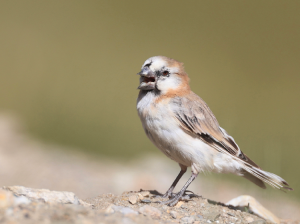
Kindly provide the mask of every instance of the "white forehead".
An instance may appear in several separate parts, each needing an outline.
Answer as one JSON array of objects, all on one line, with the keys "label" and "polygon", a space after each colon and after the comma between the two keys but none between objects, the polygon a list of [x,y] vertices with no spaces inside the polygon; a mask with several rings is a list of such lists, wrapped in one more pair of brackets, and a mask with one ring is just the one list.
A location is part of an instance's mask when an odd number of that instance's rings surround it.
[{"label": "white forehead", "polygon": [[166,68],[172,72],[177,72],[178,68],[172,67],[173,68],[168,67],[168,63],[166,59],[163,57],[159,56],[155,56],[146,60],[143,65],[142,68],[146,65],[149,64],[151,64],[149,68],[153,71],[159,71],[163,68]]},{"label": "white forehead", "polygon": [[143,67],[147,64],[151,64],[150,68],[154,70],[159,70],[163,67],[166,67],[167,65],[167,63],[165,59],[161,57],[157,56],[155,56],[150,58],[145,61],[142,67]]}]

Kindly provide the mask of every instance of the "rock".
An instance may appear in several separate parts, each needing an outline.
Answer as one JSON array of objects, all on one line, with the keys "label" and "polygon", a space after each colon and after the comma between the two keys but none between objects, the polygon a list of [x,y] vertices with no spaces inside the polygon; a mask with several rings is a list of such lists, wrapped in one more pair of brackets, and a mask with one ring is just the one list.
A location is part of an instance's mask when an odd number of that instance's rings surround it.
[{"label": "rock", "polygon": [[164,210],[168,210],[169,208],[169,206],[165,205],[163,205],[162,208]]},{"label": "rock", "polygon": [[217,219],[218,217],[219,219],[220,213],[218,212],[213,212],[206,214],[206,218],[211,221],[216,221]]},{"label": "rock", "polygon": [[138,197],[140,201],[141,200],[145,198],[144,197],[142,194],[138,193]]},{"label": "rock", "polygon": [[183,201],[179,201],[175,206],[176,208],[180,208],[184,203]]},{"label": "rock", "polygon": [[233,199],[226,203],[228,205],[245,207],[249,208],[249,210],[260,217],[266,219],[264,220],[268,220],[273,223],[277,223],[279,224],[280,222],[279,218],[277,217],[271,212],[264,207],[254,198],[250,196],[246,195],[243,195]]},{"label": "rock", "polygon": [[257,220],[250,223],[251,224],[266,224],[266,221],[264,220]]},{"label": "rock", "polygon": [[251,217],[247,217],[245,218],[248,223],[250,223],[254,221],[255,220]]},{"label": "rock", "polygon": [[0,208],[3,209],[7,208],[13,205],[14,203],[14,196],[11,192],[3,190],[4,189],[0,189]]},{"label": "rock", "polygon": [[151,203],[151,200],[147,199],[145,199],[140,201],[143,203]]},{"label": "rock", "polygon": [[136,204],[138,201],[138,196],[136,195],[132,195],[128,197],[130,198],[128,199],[131,204]]},{"label": "rock", "polygon": [[24,196],[16,196],[11,192],[6,190],[0,189],[0,208],[4,209],[8,208],[12,206],[17,206],[23,204],[21,205],[26,205],[31,203],[31,200]]},{"label": "rock", "polygon": [[47,203],[53,203],[72,204],[78,205],[80,204],[79,200],[75,194],[71,192],[49,191],[51,190],[45,189],[34,189],[28,188],[21,186],[12,186],[8,187],[3,187],[4,190],[12,191],[15,195],[20,196],[24,196],[30,199],[42,200],[43,201]]},{"label": "rock", "polygon": [[139,209],[139,211],[140,213],[145,215],[147,216],[151,216],[153,218],[160,218],[161,214],[162,214],[160,210],[154,207],[147,205],[144,206]]},{"label": "rock", "polygon": [[203,220],[203,216],[201,215],[196,215],[195,218],[197,220]]},{"label": "rock", "polygon": [[119,212],[125,215],[131,214],[138,215],[138,212],[133,210],[134,209],[128,208],[130,207],[117,206],[113,205],[112,208],[114,211]]},{"label": "rock", "polygon": [[84,207],[91,208],[94,206],[90,204],[83,201],[84,200],[79,199],[79,204],[83,206]]},{"label": "rock", "polygon": [[183,217],[180,222],[181,223],[185,223],[190,224],[194,223],[195,219],[193,216],[189,216],[191,217]]},{"label": "rock", "polygon": [[31,199],[30,201],[27,197],[23,196],[15,197],[17,196],[14,197],[15,201],[14,199],[14,205],[18,205],[22,204],[25,205],[31,203]]},{"label": "rock", "polygon": [[107,214],[111,214],[114,213],[114,209],[111,207],[115,206],[112,204],[110,205],[105,209],[105,213]]},{"label": "rock", "polygon": [[177,217],[177,212],[175,211],[171,211],[170,214],[172,218],[176,219]]},{"label": "rock", "polygon": [[149,191],[143,191],[139,193],[144,197],[149,197],[150,193]]},{"label": "rock", "polygon": [[130,215],[128,214],[138,215],[138,212],[128,207],[121,206],[117,206],[113,204],[109,205],[105,211],[106,214],[111,214],[115,212],[119,212],[123,214],[124,215]]}]

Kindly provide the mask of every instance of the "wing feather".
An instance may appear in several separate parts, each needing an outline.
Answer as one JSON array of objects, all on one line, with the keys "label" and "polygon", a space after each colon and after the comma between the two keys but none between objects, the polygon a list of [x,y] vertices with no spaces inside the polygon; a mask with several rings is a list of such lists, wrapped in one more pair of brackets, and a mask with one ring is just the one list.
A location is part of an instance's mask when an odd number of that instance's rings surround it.
[{"label": "wing feather", "polygon": [[217,120],[208,106],[201,98],[194,93],[192,93],[185,97],[174,97],[172,103],[173,111],[181,127],[186,133],[203,141],[219,152],[224,153],[244,164],[242,171],[247,179],[253,182],[259,186],[265,188],[263,181],[274,187],[283,190],[293,190],[284,179],[274,174],[264,171],[255,163],[243,153],[233,139],[224,129],[220,127]]},{"label": "wing feather", "polygon": [[181,126],[181,128],[191,135],[196,136],[206,143],[220,152],[225,153],[225,152],[238,159],[250,164],[255,167],[259,168],[260,167],[251,160],[243,153],[230,135],[228,135],[226,131],[220,127],[217,120],[208,106],[200,97],[193,93],[186,97],[179,97],[174,99],[173,103],[175,106],[174,111],[175,115],[179,122]]}]

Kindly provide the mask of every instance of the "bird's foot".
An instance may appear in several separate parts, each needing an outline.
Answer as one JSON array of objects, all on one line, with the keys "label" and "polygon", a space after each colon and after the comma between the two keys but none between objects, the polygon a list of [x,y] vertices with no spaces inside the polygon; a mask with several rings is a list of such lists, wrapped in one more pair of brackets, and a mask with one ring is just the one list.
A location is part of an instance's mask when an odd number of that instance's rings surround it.
[{"label": "bird's foot", "polygon": [[[181,191],[176,194],[175,193],[171,193],[170,195],[165,196],[166,194],[163,195],[163,196],[159,196],[164,198],[168,197],[172,199],[165,201],[157,201],[157,203],[158,203],[171,206],[172,207],[176,205],[179,201],[188,201],[192,199],[194,197],[199,197],[199,196],[195,194],[191,191],[186,190],[188,191],[182,192]],[[191,193],[192,194],[187,194],[187,192]]]},{"label": "bird's foot", "polygon": [[166,201],[162,201],[161,204],[168,205],[172,207],[176,205],[180,200],[188,200],[191,198],[187,195],[183,195],[180,191],[179,193],[175,194],[175,196],[171,198],[172,199]]},{"label": "bird's foot", "polygon": [[160,195],[156,195],[155,198],[171,198],[175,196],[177,194],[175,194],[171,192],[168,191],[164,194]]}]

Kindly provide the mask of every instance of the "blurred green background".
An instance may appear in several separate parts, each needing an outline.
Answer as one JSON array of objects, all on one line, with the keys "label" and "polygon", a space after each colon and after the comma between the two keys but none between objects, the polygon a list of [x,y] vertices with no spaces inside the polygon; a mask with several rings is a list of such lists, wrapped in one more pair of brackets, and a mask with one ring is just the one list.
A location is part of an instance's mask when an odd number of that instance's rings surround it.
[{"label": "blurred green background", "polygon": [[136,111],[137,88],[139,79],[136,75],[145,60],[151,56],[164,55],[184,62],[186,70],[190,77],[192,89],[206,101],[218,119],[220,124],[233,136],[243,151],[265,169],[284,177],[295,190],[290,196],[300,198],[299,158],[300,134],[300,1],[255,0],[247,1],[234,0],[230,1],[178,1],[172,0],[156,1],[90,1],[65,0],[39,1],[0,1],[0,112],[14,113],[21,118],[32,135],[47,142],[81,149],[99,156],[107,156],[116,159],[128,159],[148,153],[160,153],[145,136]]}]

